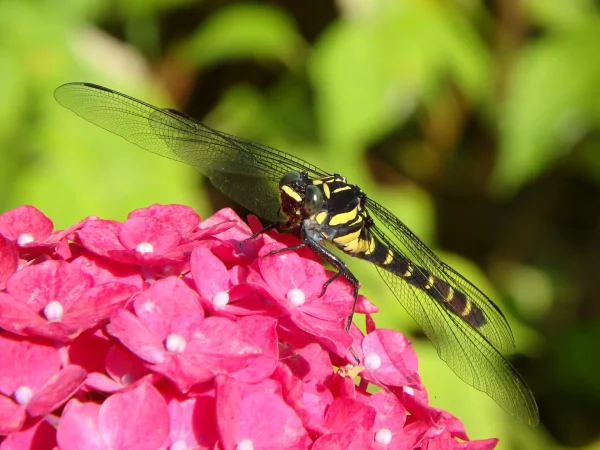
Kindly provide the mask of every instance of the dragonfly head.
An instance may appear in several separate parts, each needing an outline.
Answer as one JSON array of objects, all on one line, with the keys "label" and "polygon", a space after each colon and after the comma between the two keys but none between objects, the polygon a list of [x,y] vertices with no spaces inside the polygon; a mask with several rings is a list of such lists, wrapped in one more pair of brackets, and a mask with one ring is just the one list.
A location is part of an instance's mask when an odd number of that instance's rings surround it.
[{"label": "dragonfly head", "polygon": [[279,183],[280,196],[281,200],[281,210],[288,218],[293,223],[299,223],[304,219],[320,211],[323,207],[324,201],[322,191],[312,183],[310,179],[306,173],[293,172],[289,172],[282,177]]}]

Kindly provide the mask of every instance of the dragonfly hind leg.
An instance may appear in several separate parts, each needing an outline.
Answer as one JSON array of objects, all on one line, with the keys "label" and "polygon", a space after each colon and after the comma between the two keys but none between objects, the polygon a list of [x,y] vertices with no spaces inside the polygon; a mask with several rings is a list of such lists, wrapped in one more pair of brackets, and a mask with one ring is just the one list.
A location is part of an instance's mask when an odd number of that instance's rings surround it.
[{"label": "dragonfly hind leg", "polygon": [[[353,302],[351,312],[347,319],[344,331],[348,332],[352,322],[356,306],[360,284],[358,280],[341,260],[323,245],[316,238],[311,236],[309,230],[308,232],[302,228],[301,233],[302,242],[296,245],[274,250],[264,256],[269,256],[291,251],[298,250],[307,247],[311,249],[328,262],[337,270],[323,285],[322,291],[319,296],[322,297],[331,283],[336,280],[339,276],[343,276],[350,282],[353,287]],[[243,243],[252,239],[265,232],[275,228],[280,224],[272,224],[255,233],[250,237],[241,242]]]},{"label": "dragonfly hind leg", "polygon": [[320,296],[324,295],[329,285],[341,275],[345,277],[350,282],[353,287],[353,302],[351,311],[346,323],[345,330],[348,332],[350,328],[355,310],[358,297],[358,293],[360,285],[359,281],[347,267],[341,259],[340,259],[318,241],[319,240],[311,236],[309,230],[308,232],[302,228],[301,235],[303,244],[309,247],[333,266],[338,271],[328,279],[324,284]]}]

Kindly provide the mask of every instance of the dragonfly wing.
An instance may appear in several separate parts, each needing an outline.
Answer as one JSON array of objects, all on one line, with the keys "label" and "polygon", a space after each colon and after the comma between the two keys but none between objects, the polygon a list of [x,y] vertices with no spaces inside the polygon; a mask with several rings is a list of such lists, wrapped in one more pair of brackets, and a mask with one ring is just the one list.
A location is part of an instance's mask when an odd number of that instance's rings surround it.
[{"label": "dragonfly wing", "polygon": [[520,420],[533,426],[539,422],[537,406],[532,393],[513,366],[480,334],[457,316],[448,312],[442,305],[434,300],[422,290],[410,285],[399,277],[376,265],[380,274],[399,301],[419,325],[434,345],[440,358],[465,382],[487,394],[505,410]]},{"label": "dragonfly wing", "polygon": [[176,111],[158,108],[118,92],[96,85],[85,83],[68,83],[56,89],[54,96],[59,103],[88,121],[124,138],[146,150],[174,160],[190,164],[212,180],[216,186],[238,203],[262,217],[274,222],[281,220],[278,213],[279,205],[278,182],[283,175],[291,171],[308,171],[311,176],[323,176],[327,174],[300,159],[278,150],[219,132]]},{"label": "dragonfly wing", "polygon": [[394,249],[398,249],[417,265],[428,271],[436,277],[444,281],[455,290],[465,294],[474,305],[481,310],[485,318],[485,324],[475,329],[481,335],[500,351],[510,353],[514,352],[514,339],[508,322],[498,307],[481,291],[457,272],[441,260],[407,227],[394,215],[382,206],[368,198],[366,205],[369,212],[375,219],[376,229],[376,235],[387,245]]},{"label": "dragonfly wing", "polygon": [[[398,219],[390,212],[375,202],[367,200],[367,208],[376,221],[370,229],[374,236],[394,251],[398,259],[408,258],[415,262],[414,271],[423,269],[449,284],[452,288],[465,294],[484,314],[486,321],[481,327],[474,328],[427,293],[428,287],[411,285],[397,275],[377,265],[377,270],[398,300],[423,330],[436,349],[438,354],[462,380],[487,394],[503,408],[519,419],[531,425],[537,424],[539,420],[537,406],[532,393],[516,370],[497,349],[510,350],[514,349],[514,341],[508,323],[495,304],[473,285],[443,262]],[[427,280],[426,276],[413,278]]]}]

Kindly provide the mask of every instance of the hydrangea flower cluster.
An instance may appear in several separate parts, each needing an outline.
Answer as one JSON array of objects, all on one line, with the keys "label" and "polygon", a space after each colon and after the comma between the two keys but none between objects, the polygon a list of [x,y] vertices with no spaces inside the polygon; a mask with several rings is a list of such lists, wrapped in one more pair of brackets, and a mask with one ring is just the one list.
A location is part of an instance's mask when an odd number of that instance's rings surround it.
[{"label": "hydrangea flower cluster", "polygon": [[486,450],[495,448],[497,440],[469,441],[461,422],[446,412],[430,407],[417,371],[417,358],[407,339],[395,331],[376,328],[371,315],[377,308],[360,296],[356,312],[365,315],[367,335],[353,325],[348,334],[343,327],[353,304],[352,290],[347,281],[337,278],[321,297],[322,284],[332,275],[310,250],[269,253],[299,243],[296,237],[274,231],[246,240],[262,226],[252,215],[247,226],[232,210],[224,209],[203,222],[192,209],[179,205],[154,205],[131,212],[124,223],[89,217],[63,231],[53,231],[53,223],[34,207],[22,206],[0,215],[0,446],[2,450],[207,449],[239,450],[264,449],[459,449]]}]

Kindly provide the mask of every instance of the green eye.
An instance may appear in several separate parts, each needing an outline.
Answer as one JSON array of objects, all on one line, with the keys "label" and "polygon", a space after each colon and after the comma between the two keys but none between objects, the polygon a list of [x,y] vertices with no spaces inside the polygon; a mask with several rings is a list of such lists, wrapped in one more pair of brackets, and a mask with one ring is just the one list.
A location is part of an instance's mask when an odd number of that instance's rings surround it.
[{"label": "green eye", "polygon": [[322,209],[323,205],[323,198],[322,193],[317,187],[313,185],[309,185],[306,189],[304,204],[304,208],[306,213],[310,215],[314,214]]},{"label": "green eye", "polygon": [[301,174],[298,172],[287,172],[281,179],[279,183],[280,188],[285,185],[288,185],[301,180],[302,178]]}]

